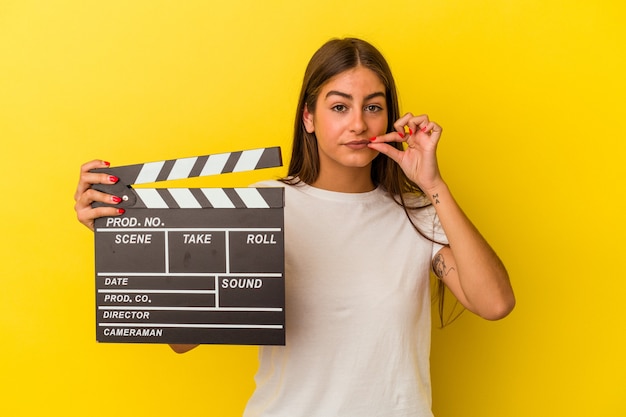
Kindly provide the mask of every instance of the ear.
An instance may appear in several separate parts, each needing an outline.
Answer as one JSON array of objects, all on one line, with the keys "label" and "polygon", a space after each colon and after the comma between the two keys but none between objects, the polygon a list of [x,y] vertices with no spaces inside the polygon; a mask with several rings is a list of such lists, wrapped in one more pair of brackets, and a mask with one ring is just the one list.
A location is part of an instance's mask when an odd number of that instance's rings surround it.
[{"label": "ear", "polygon": [[302,117],[305,128],[307,132],[308,133],[312,133],[315,131],[314,124],[314,117],[313,113],[309,113],[308,107],[305,103],[305,105]]}]

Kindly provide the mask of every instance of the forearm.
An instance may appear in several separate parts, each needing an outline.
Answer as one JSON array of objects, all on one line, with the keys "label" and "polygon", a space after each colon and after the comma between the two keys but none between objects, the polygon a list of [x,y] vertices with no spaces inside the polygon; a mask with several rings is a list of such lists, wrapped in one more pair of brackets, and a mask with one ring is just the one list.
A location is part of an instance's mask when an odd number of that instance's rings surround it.
[{"label": "forearm", "polygon": [[454,266],[456,270],[449,282],[443,277],[444,281],[464,304],[467,308],[485,318],[494,319],[506,316],[514,307],[515,299],[506,269],[495,252],[468,218],[454,199],[449,189],[445,183],[441,182],[438,186],[428,191],[428,196],[435,208],[440,221],[448,239]]}]

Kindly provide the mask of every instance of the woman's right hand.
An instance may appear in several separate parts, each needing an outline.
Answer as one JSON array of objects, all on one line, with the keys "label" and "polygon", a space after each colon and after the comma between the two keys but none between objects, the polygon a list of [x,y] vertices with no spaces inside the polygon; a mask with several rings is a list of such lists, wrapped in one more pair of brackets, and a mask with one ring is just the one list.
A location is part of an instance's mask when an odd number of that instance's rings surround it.
[{"label": "woman's right hand", "polygon": [[93,173],[88,171],[97,168],[105,168],[109,167],[109,163],[101,160],[94,160],[81,165],[79,182],[74,196],[75,202],[75,210],[79,221],[93,231],[94,229],[94,219],[101,217],[122,215],[125,209],[112,207],[102,207],[92,208],[91,204],[94,202],[99,202],[111,204],[117,204],[122,201],[120,197],[104,193],[90,188],[94,184],[115,184],[119,179],[115,176],[104,173]]}]

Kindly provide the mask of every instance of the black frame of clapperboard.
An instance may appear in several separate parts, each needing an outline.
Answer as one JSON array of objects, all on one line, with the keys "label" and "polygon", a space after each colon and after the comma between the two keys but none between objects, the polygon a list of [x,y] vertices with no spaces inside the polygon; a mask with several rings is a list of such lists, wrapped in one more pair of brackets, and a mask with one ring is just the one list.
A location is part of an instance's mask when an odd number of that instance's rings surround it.
[{"label": "black frame of clapperboard", "polygon": [[271,147],[91,170],[117,176],[119,180],[115,185],[96,184],[92,188],[121,197],[123,202],[113,206],[126,209],[123,216],[98,218],[95,222],[96,334],[98,342],[133,343],[193,343],[261,345],[285,345],[284,280],[284,188],[133,188],[134,185],[283,166],[279,147]]}]

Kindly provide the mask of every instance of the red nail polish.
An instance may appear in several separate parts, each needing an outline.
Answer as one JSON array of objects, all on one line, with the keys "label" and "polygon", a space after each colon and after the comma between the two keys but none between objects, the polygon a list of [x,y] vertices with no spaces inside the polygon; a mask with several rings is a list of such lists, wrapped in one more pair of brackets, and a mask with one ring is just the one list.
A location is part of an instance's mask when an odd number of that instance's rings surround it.
[{"label": "red nail polish", "polygon": [[110,166],[110,162],[106,161],[102,161],[104,165],[106,165],[108,168]]},{"label": "red nail polish", "polygon": [[376,140],[376,136],[373,137],[369,139],[371,143],[372,142]]},{"label": "red nail polish", "polygon": [[120,208],[118,209],[117,210],[118,214],[123,214],[125,213],[125,209]]},{"label": "red nail polish", "polygon": [[115,176],[111,176],[113,175],[109,176],[109,181],[115,183],[119,181],[119,178]]},{"label": "red nail polish", "polygon": [[413,135],[413,133],[412,129],[409,128],[409,134],[412,135]]},{"label": "red nail polish", "polygon": [[426,132],[427,130],[427,126],[424,126],[421,130],[422,132]]},{"label": "red nail polish", "polygon": [[114,203],[119,203],[123,200],[121,198],[116,196],[112,196],[111,199]]},{"label": "red nail polish", "polygon": [[402,138],[406,137],[404,136],[406,135],[402,132],[398,132],[399,136]]}]

